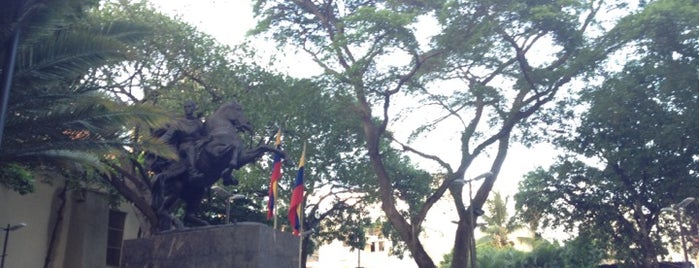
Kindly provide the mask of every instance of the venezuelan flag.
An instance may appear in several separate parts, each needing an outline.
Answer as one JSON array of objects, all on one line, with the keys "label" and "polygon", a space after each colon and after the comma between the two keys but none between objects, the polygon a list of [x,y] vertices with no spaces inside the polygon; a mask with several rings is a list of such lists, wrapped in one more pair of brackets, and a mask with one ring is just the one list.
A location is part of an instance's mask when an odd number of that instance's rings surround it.
[{"label": "venezuelan flag", "polygon": [[[273,166],[270,181],[269,191],[267,219],[270,220],[275,215],[275,211],[274,211],[276,203],[278,190],[278,182],[281,176],[282,159],[280,154],[275,152]],[[279,129],[276,135],[275,148],[280,151],[281,148],[281,129]]]},{"label": "venezuelan flag", "polygon": [[294,183],[289,212],[288,217],[291,226],[292,226],[294,235],[299,235],[301,228],[301,219],[303,211],[302,204],[304,196],[304,185],[303,181],[305,161],[305,155],[306,147],[304,143],[304,146],[301,157],[299,163],[299,167],[296,178]]}]

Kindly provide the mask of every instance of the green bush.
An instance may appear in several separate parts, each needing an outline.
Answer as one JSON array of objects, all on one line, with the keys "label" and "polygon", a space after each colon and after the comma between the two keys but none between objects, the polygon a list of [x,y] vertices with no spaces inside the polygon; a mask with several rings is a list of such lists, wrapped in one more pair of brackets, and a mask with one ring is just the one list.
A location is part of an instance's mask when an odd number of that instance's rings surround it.
[{"label": "green bush", "polygon": [[[550,268],[548,267],[573,268],[597,267],[605,255],[604,250],[596,247],[594,242],[580,237],[566,242],[564,246],[544,240],[537,240],[534,244],[532,251],[528,252],[519,251],[510,246],[502,248],[498,248],[486,243],[479,244],[477,248],[477,263],[479,268]],[[451,268],[453,253],[445,254],[444,258],[439,265],[440,268]]]},{"label": "green bush", "polygon": [[29,193],[34,192],[34,181],[30,172],[24,167],[20,165],[11,163],[0,165],[0,183],[17,192],[22,195]]}]

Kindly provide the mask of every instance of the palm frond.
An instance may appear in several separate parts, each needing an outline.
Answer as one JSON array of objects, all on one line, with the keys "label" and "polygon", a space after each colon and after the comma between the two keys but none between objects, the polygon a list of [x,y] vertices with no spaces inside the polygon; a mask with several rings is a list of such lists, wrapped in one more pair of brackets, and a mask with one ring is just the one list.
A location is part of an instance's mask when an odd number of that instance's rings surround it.
[{"label": "palm frond", "polygon": [[17,160],[21,159],[25,160],[23,162],[47,164],[54,168],[59,167],[65,169],[73,169],[87,167],[94,169],[100,172],[105,172],[108,170],[108,166],[101,162],[100,158],[96,155],[90,152],[71,150],[43,150],[45,151],[24,152],[16,157]]},{"label": "palm frond", "polygon": [[136,150],[156,151],[159,155],[176,157],[176,153],[169,146],[149,137],[149,132],[144,135],[139,134],[140,130],[159,127],[170,119],[168,115],[155,107],[143,105],[123,105],[96,90],[102,85],[95,86],[84,81],[85,76],[101,67],[127,59],[129,55],[130,45],[150,32],[149,28],[124,21],[98,20],[83,12],[85,7],[90,7],[97,2],[90,0],[39,0],[31,1],[11,0],[8,10],[0,10],[0,47],[4,52],[6,41],[20,24],[22,32],[16,70],[13,77],[11,101],[8,110],[0,154],[0,162],[7,165],[14,163],[23,166],[31,167],[30,171],[47,170],[62,171],[92,169],[102,173],[110,171],[103,161]]},{"label": "palm frond", "polygon": [[3,150],[0,154],[0,158],[7,159],[13,158],[23,152],[38,152],[55,149],[66,148],[89,151],[99,155],[109,154],[116,150],[137,146],[146,150],[159,151],[164,155],[172,155],[168,150],[162,149],[165,145],[159,144],[149,138],[144,139],[145,143],[136,145],[134,141],[134,132],[138,129],[148,129],[160,127],[169,120],[169,116],[161,110],[155,107],[147,105],[137,105],[127,106],[116,103],[97,94],[86,93],[68,97],[63,95],[53,98],[45,96],[39,101],[28,101],[21,105],[11,107],[6,126],[6,136],[3,142]]},{"label": "palm frond", "polygon": [[[4,0],[0,12],[0,44],[4,45],[17,27],[21,27],[22,39],[22,44],[33,44],[39,42],[47,37],[52,36],[58,31],[69,27],[78,19],[84,17],[84,9],[93,7],[96,2],[92,0],[35,0],[31,1],[21,0]],[[4,57],[3,53],[0,57]]]},{"label": "palm frond", "polygon": [[133,23],[133,22],[121,20],[109,21],[111,22],[102,23],[102,26],[94,31],[93,34],[99,35],[113,39],[125,44],[132,44],[143,41],[143,38],[153,33],[153,29],[152,29],[146,25]]},{"label": "palm frond", "polygon": [[134,143],[134,147],[139,149],[136,151],[147,151],[154,154],[167,159],[178,159],[179,155],[173,148],[172,146],[161,141],[149,135],[143,135],[136,145]]},{"label": "palm frond", "polygon": [[125,46],[108,38],[96,37],[88,33],[64,33],[54,38],[50,38],[31,47],[26,48],[19,52],[17,60],[17,69],[15,77],[19,82],[25,80],[38,81],[51,81],[67,79],[74,79],[80,76],[90,69],[107,64],[111,60],[121,60],[126,59],[124,52]]}]

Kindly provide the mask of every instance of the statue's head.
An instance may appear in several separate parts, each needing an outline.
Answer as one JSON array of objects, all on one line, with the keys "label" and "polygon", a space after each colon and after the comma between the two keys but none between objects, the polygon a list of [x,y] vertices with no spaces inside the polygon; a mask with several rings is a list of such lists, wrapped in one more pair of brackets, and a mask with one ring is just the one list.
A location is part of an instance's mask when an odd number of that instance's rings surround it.
[{"label": "statue's head", "polygon": [[195,102],[191,100],[186,100],[184,103],[184,107],[185,115],[189,117],[190,117],[193,115],[197,108],[197,106]]}]

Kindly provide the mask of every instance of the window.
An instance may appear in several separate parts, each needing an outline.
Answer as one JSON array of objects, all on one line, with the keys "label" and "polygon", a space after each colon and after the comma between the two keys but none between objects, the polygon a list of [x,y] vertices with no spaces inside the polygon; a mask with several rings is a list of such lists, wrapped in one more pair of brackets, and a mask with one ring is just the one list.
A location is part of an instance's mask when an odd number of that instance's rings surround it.
[{"label": "window", "polygon": [[108,234],[107,243],[106,265],[111,266],[119,267],[120,261],[121,250],[126,213],[116,210],[110,210],[109,217]]}]

